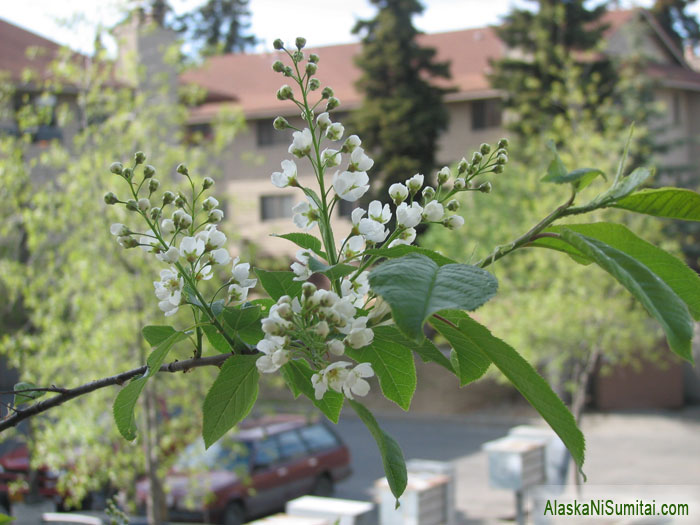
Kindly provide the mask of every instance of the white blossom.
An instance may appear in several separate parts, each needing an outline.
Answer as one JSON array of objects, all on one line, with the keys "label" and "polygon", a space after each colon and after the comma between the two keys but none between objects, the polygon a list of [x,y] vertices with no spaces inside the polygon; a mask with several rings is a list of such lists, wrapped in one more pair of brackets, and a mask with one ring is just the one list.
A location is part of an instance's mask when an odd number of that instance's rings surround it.
[{"label": "white blossom", "polygon": [[424,184],[424,175],[420,174],[415,174],[414,176],[406,180],[406,185],[411,192],[413,194],[417,193]]},{"label": "white blossom", "polygon": [[110,226],[110,233],[115,236],[119,237],[128,235],[130,232],[128,228],[123,224],[119,223],[115,223]]},{"label": "white blossom", "polygon": [[195,238],[204,242],[205,248],[205,252],[220,248],[226,243],[226,237],[224,233],[216,229],[216,225],[208,225],[205,230],[203,230],[195,235]]},{"label": "white blossom", "polygon": [[271,373],[276,371],[287,362],[289,361],[289,351],[284,348],[285,339],[277,336],[266,336],[266,338],[258,342],[256,346],[259,351],[263,354],[256,362],[256,366],[261,373]]},{"label": "white blossom", "polygon": [[[355,307],[362,307],[364,303],[364,296],[368,293],[370,288],[369,283],[369,271],[363,271],[353,281],[348,278],[344,278],[341,282],[341,291],[344,299],[349,299]],[[343,333],[347,334],[346,328],[338,329]],[[354,311],[351,317],[354,316]]]},{"label": "white blossom", "polygon": [[219,203],[217,199],[211,196],[209,197],[208,197],[203,201],[202,206],[204,210],[212,210],[217,207]]},{"label": "white blossom", "polygon": [[355,349],[358,349],[368,345],[372,342],[374,334],[372,330],[366,326],[369,317],[362,316],[352,320],[350,323],[350,329],[344,340],[346,344]]},{"label": "white blossom", "polygon": [[140,211],[145,212],[149,210],[151,205],[150,200],[147,198],[140,198],[137,204]]},{"label": "white blossom", "polygon": [[313,375],[311,379],[312,385],[314,387],[316,399],[322,399],[326,392],[329,388],[338,392],[342,392],[348,399],[353,399],[353,395],[364,396],[369,392],[370,387],[368,382],[363,378],[372,377],[374,373],[369,363],[360,363],[351,370],[346,369],[353,363],[342,361],[337,361],[329,365],[324,369]]},{"label": "white blossom", "polygon": [[300,228],[305,230],[309,230],[316,226],[320,218],[319,209],[315,202],[307,197],[307,200],[299,203],[292,208],[294,214],[293,219],[294,223]]},{"label": "white blossom", "polygon": [[302,131],[297,131],[293,133],[293,141],[289,148],[288,152],[299,158],[302,158],[310,152],[313,141],[311,132],[309,128],[306,128]]},{"label": "white blossom", "polygon": [[366,378],[374,376],[374,372],[369,363],[359,363],[354,369],[349,371],[342,387],[343,392],[348,399],[353,399],[352,394],[359,396],[366,396],[370,389],[370,384],[363,378]]},{"label": "white blossom", "polygon": [[332,124],[326,129],[325,133],[327,138],[333,141],[336,141],[341,139],[343,135],[344,131],[344,127],[341,123],[337,122]]},{"label": "white blossom", "polygon": [[231,261],[230,255],[227,249],[223,248],[219,248],[209,252],[205,255],[204,259],[211,264],[226,264]]},{"label": "white blossom", "polygon": [[306,281],[312,274],[312,273],[308,265],[310,254],[307,250],[302,249],[297,251],[296,256],[297,262],[292,263],[290,267],[295,274],[294,281]]},{"label": "white blossom", "polygon": [[352,259],[360,254],[364,251],[365,246],[365,242],[364,237],[359,235],[355,235],[347,239],[343,248],[343,257],[347,260]]},{"label": "white blossom", "polygon": [[180,245],[180,252],[181,256],[191,263],[195,263],[204,252],[205,245],[203,241],[194,237],[187,236],[182,239]]},{"label": "white blossom", "polygon": [[352,172],[344,171],[339,175],[337,171],[333,178],[333,186],[336,193],[341,199],[351,202],[355,201],[362,197],[369,189],[369,180],[368,175],[364,172]]},{"label": "white blossom", "polygon": [[324,131],[332,124],[328,112],[323,112],[318,115],[316,121],[321,130]]},{"label": "white blossom", "polygon": [[390,186],[389,190],[389,194],[395,204],[398,205],[404,201],[407,197],[409,192],[406,186],[400,183],[395,183]]},{"label": "white blossom", "polygon": [[192,217],[181,209],[178,209],[173,212],[172,219],[176,227],[182,229],[188,228],[192,223]]},{"label": "white blossom", "polygon": [[163,269],[160,273],[161,281],[154,281],[155,294],[159,301],[158,307],[168,316],[172,315],[177,312],[181,301],[181,294],[184,284],[183,278],[179,276],[176,269]]},{"label": "white blossom", "polygon": [[163,219],[161,223],[161,231],[163,235],[168,235],[173,234],[176,230],[175,224],[173,220],[171,219]]},{"label": "white blossom", "polygon": [[274,172],[271,177],[272,184],[279,188],[283,188],[291,185],[295,185],[297,178],[297,167],[294,161],[286,159],[281,162],[282,172]]},{"label": "white blossom", "polygon": [[249,279],[250,263],[240,263],[239,257],[237,257],[233,260],[232,269],[232,277],[228,291],[229,296],[232,301],[244,301],[247,297],[249,289],[254,287],[257,283],[257,279]]},{"label": "white blossom", "polygon": [[389,244],[389,248],[399,245],[409,245],[415,240],[416,236],[416,230],[413,228],[406,228],[398,234],[397,238],[396,238]]},{"label": "white blossom", "polygon": [[175,247],[171,246],[167,251],[156,254],[156,258],[162,261],[167,263],[174,264],[178,260],[180,255],[180,251]]},{"label": "white blossom", "polygon": [[219,209],[212,209],[208,216],[208,221],[214,223],[220,223],[223,218],[223,211]]},{"label": "white blossom", "polygon": [[372,219],[368,218],[364,218],[359,221],[358,229],[360,233],[367,241],[374,242],[383,242],[390,232],[385,228],[383,224]]},{"label": "white blossom", "polygon": [[342,147],[342,151],[352,153],[355,149],[361,145],[361,139],[356,135],[352,135],[347,138]]},{"label": "white blossom", "polygon": [[385,224],[391,220],[392,215],[388,204],[384,204],[382,208],[382,202],[375,200],[369,204],[368,210],[368,214],[369,218],[378,222]]},{"label": "white blossom", "polygon": [[365,214],[366,212],[367,211],[362,208],[358,207],[354,209],[353,209],[351,213],[351,221],[354,227],[358,227],[361,219]]},{"label": "white blossom", "polygon": [[435,200],[434,200],[425,205],[423,212],[423,218],[429,222],[437,222],[442,220],[445,214],[444,209],[442,204]]},{"label": "white blossom", "polygon": [[446,218],[443,222],[444,225],[450,229],[455,229],[459,228],[464,225],[464,218],[459,215],[453,215]]},{"label": "white blossom", "polygon": [[321,151],[321,157],[323,164],[327,167],[332,167],[336,166],[340,164],[342,160],[342,154],[337,150],[328,148]]},{"label": "white blossom", "polygon": [[372,159],[365,154],[363,148],[357,146],[352,152],[350,158],[350,164],[348,168],[349,171],[368,171],[372,167],[374,163],[373,159]]},{"label": "white blossom", "polygon": [[413,202],[410,206],[407,203],[403,202],[396,208],[396,216],[398,224],[407,228],[412,228],[419,224],[421,221],[423,209],[417,202]]},{"label": "white blossom", "polygon": [[326,347],[329,353],[333,355],[339,356],[345,354],[345,344],[341,341],[337,339],[332,339],[326,343]]}]

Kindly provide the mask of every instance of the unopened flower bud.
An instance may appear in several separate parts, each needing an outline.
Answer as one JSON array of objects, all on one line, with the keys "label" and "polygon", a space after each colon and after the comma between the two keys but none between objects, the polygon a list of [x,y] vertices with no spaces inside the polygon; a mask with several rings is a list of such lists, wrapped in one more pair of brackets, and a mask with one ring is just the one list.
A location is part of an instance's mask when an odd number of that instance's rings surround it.
[{"label": "unopened flower bud", "polygon": [[389,190],[389,194],[393,201],[395,205],[398,205],[404,201],[408,196],[408,188],[404,185],[400,183],[395,183],[390,186]]},{"label": "unopened flower bud", "polygon": [[315,285],[310,282],[306,282],[302,284],[302,289],[303,295],[307,298],[311,297],[316,291],[317,289]]},{"label": "unopened flower bud", "polygon": [[160,217],[161,213],[161,208],[157,207],[153,207],[150,211],[150,215],[151,219],[155,221]]},{"label": "unopened flower bud", "polygon": [[169,235],[175,232],[176,228],[174,221],[171,219],[164,219],[161,223],[161,232],[165,235]]},{"label": "unopened flower bud", "polygon": [[317,69],[317,65],[314,63],[308,62],[305,69],[308,75],[312,75],[316,73]]},{"label": "unopened flower bud", "polygon": [[325,321],[321,321],[315,326],[315,330],[317,334],[324,338],[329,334],[330,330],[328,323]]},{"label": "unopened flower bud", "polygon": [[163,206],[170,204],[175,200],[175,195],[173,192],[169,191],[165,191],[163,194],[162,198]]},{"label": "unopened flower bud", "polygon": [[457,178],[455,181],[454,185],[454,189],[457,190],[462,190],[466,188],[466,180],[463,178]]},{"label": "unopened flower bud", "polygon": [[503,173],[504,169],[504,165],[502,164],[497,164],[497,165],[493,167],[493,173],[498,174]]},{"label": "unopened flower bud", "polygon": [[443,225],[452,230],[459,228],[464,225],[464,220],[461,216],[457,215],[453,215],[448,217],[443,221]]},{"label": "unopened flower bud", "polygon": [[420,174],[416,174],[407,180],[406,181],[406,185],[411,194],[414,195],[420,190],[423,185],[424,181],[424,175]]},{"label": "unopened flower bud", "polygon": [[158,179],[153,178],[149,180],[149,184],[148,187],[150,193],[156,192],[159,187],[159,183],[160,184]]},{"label": "unopened flower bud", "polygon": [[328,102],[326,106],[326,111],[330,111],[336,108],[340,105],[340,100],[333,96],[328,99]]},{"label": "unopened flower bud", "polygon": [[123,170],[123,166],[122,163],[118,162],[114,162],[110,165],[109,169],[111,173],[119,175],[122,175]]},{"label": "unopened flower bud", "polygon": [[294,51],[296,52],[292,53],[292,58],[295,63],[299,63],[303,61],[304,60],[304,56],[303,52],[299,51]]},{"label": "unopened flower bud", "polygon": [[126,209],[130,211],[138,211],[139,207],[137,201],[133,199],[131,199],[126,202]]},{"label": "unopened flower bud", "polygon": [[302,49],[306,46],[306,39],[302,37],[297,37],[295,41],[295,46],[296,44],[297,49],[301,50]]},{"label": "unopened flower bud", "polygon": [[435,190],[433,187],[427,186],[422,190],[422,195],[426,202],[432,200],[435,196]]},{"label": "unopened flower bud", "polygon": [[483,193],[490,193],[492,190],[492,186],[490,182],[484,182],[477,187],[477,190]]},{"label": "unopened flower bud", "polygon": [[291,320],[293,314],[290,303],[283,303],[278,306],[276,311],[279,316],[283,319],[287,320]]},{"label": "unopened flower bud", "polygon": [[309,87],[310,91],[315,91],[320,88],[320,81],[319,79],[314,77],[309,80]]},{"label": "unopened flower bud", "polygon": [[279,130],[283,130],[289,127],[289,123],[288,122],[284,117],[279,116],[274,119],[273,124],[274,129]]},{"label": "unopened flower bud", "polygon": [[155,168],[154,167],[150,165],[146,165],[143,170],[144,178],[148,179],[154,176],[156,172]]},{"label": "unopened flower bud", "polygon": [[326,136],[329,140],[336,141],[341,139],[344,132],[344,127],[340,122],[335,122],[330,125],[326,131]]},{"label": "unopened flower bud", "polygon": [[204,190],[205,190],[213,186],[214,184],[214,180],[210,177],[205,177],[202,185]]},{"label": "unopened flower bud", "polygon": [[104,195],[104,199],[105,203],[109,205],[113,205],[120,201],[118,199],[116,196],[113,192],[109,192]]},{"label": "unopened flower bud", "polygon": [[490,153],[491,149],[491,145],[487,143],[482,143],[479,150],[482,155],[486,155]]},{"label": "unopened flower bud", "polygon": [[219,209],[214,209],[209,213],[208,218],[208,222],[213,223],[220,223],[223,218],[223,211]]},{"label": "unopened flower bud", "polygon": [[284,303],[291,304],[292,300],[290,296],[288,295],[283,295],[278,299],[277,304],[282,304]]},{"label": "unopened flower bud", "polygon": [[145,212],[150,209],[150,200],[146,198],[143,198],[139,199],[137,204],[140,211]]},{"label": "unopened flower bud", "polygon": [[468,162],[463,157],[458,164],[458,175],[462,175],[467,172],[468,166]]},{"label": "unopened flower bud", "polygon": [[122,237],[118,237],[117,241],[122,247],[126,249],[133,248],[139,246],[139,242],[135,239],[132,237],[128,236],[124,236]]},{"label": "unopened flower bud", "polygon": [[135,164],[138,165],[142,164],[146,160],[146,156],[144,152],[140,151],[137,151],[134,156]]},{"label": "unopened flower bud", "polygon": [[273,63],[272,67],[273,71],[280,73],[284,72],[285,68],[284,64],[280,61],[278,60]]},{"label": "unopened flower bud", "polygon": [[446,209],[453,212],[458,210],[460,206],[459,200],[453,199],[446,204]]},{"label": "unopened flower bud", "polygon": [[356,135],[350,135],[345,141],[342,146],[340,151],[343,153],[352,153],[355,149],[361,145],[361,139]]},{"label": "unopened flower bud", "polygon": [[277,92],[277,97],[280,101],[281,100],[293,99],[293,93],[292,88],[288,85],[286,84],[281,86]]},{"label": "unopened flower bud", "polygon": [[219,203],[218,200],[211,196],[209,197],[203,201],[202,206],[204,210],[211,210],[217,207]]},{"label": "unopened flower bud", "polygon": [[315,63],[315,64],[319,62],[319,55],[315,54],[316,53],[311,53],[309,56],[309,62]]},{"label": "unopened flower bud", "polygon": [[122,172],[122,176],[127,180],[131,180],[131,179],[133,176],[133,170],[130,168],[124,168]]},{"label": "unopened flower bud", "polygon": [[501,165],[505,165],[508,161],[508,156],[504,154],[499,154],[496,160],[497,165],[498,164]]},{"label": "unopened flower bud", "polygon": [[500,149],[507,149],[509,146],[509,142],[507,138],[501,138],[498,142],[497,147]]},{"label": "unopened flower bud", "polygon": [[321,95],[323,99],[328,99],[334,96],[334,92],[332,88],[327,86],[322,90],[322,94]]},{"label": "unopened flower bud", "polygon": [[327,343],[327,348],[330,353],[337,356],[343,355],[345,351],[345,346],[343,342],[337,339],[333,339]]},{"label": "unopened flower bud", "polygon": [[449,179],[451,173],[450,172],[449,168],[445,166],[437,172],[437,180],[439,185],[445,184]]},{"label": "unopened flower bud", "polygon": [[279,50],[283,49],[284,48],[284,44],[282,40],[280,39],[275,39],[273,43],[273,45],[274,49]]},{"label": "unopened flower bud", "polygon": [[176,169],[177,173],[181,174],[185,176],[189,175],[188,167],[184,164],[182,163],[178,165]]},{"label": "unopened flower bud", "polygon": [[291,66],[286,66],[284,71],[283,74],[286,77],[292,77],[294,73],[293,68],[292,70]]},{"label": "unopened flower bud", "polygon": [[183,208],[186,204],[186,200],[184,196],[182,195],[178,195],[175,199],[174,204],[179,208]]},{"label": "unopened flower bud", "polygon": [[474,152],[472,157],[471,162],[473,164],[479,164],[483,159],[483,155],[479,152]]},{"label": "unopened flower bud", "polygon": [[130,232],[128,228],[128,227],[123,224],[119,223],[115,223],[111,225],[110,229],[110,233],[115,236],[119,237],[123,236],[127,236]]}]

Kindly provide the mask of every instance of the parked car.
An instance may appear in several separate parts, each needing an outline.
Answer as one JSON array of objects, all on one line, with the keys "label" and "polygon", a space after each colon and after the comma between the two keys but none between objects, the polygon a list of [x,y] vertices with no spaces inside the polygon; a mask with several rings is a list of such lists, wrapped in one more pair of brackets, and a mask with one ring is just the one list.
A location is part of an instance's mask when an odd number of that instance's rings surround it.
[{"label": "parked car", "polygon": [[[23,499],[28,491],[28,486],[30,467],[29,453],[26,445],[19,445],[0,457],[0,512],[9,512],[12,501]],[[37,470],[37,485],[38,493],[41,497],[59,502],[60,498],[57,488],[57,475],[43,466]],[[17,485],[14,492],[10,492],[10,484]]]},{"label": "parked car", "polygon": [[[199,440],[185,448],[165,480],[166,499],[171,518],[211,520],[226,525],[240,525],[248,519],[272,513],[282,509],[287,501],[305,494],[329,496],[333,493],[335,483],[351,474],[349,450],[330,427],[320,421],[311,421],[299,416],[279,415],[244,423],[236,434],[224,437],[205,451],[203,443]],[[144,506],[150,485],[147,479],[137,482],[136,492],[138,504]]]}]

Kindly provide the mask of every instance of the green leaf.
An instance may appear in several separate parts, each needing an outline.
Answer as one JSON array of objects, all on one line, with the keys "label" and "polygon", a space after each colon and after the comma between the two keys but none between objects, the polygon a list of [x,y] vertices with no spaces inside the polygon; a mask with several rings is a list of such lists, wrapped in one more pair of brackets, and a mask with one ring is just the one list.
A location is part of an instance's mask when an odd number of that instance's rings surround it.
[{"label": "green leaf", "polygon": [[408,410],[416,388],[416,371],[412,353],[410,349],[398,343],[393,336],[395,330],[390,327],[375,327],[374,332],[374,337],[371,345],[358,349],[347,349],[346,354],[356,361],[370,363],[379,381],[382,391],[387,398],[393,401],[403,409]]},{"label": "green leaf", "polygon": [[310,250],[325,259],[326,259],[326,255],[323,251],[322,241],[314,236],[304,233],[290,233],[281,235],[273,234],[274,237],[282,238],[292,242],[298,246],[304,249]]},{"label": "green leaf", "polygon": [[231,328],[240,339],[247,344],[254,345],[264,337],[259,321],[262,315],[262,309],[260,305],[247,304],[239,308],[225,308],[223,312],[223,318],[227,327]]},{"label": "green leaf", "polygon": [[255,272],[263,287],[272,299],[276,300],[285,295],[292,297],[298,296],[301,291],[302,282],[298,281],[294,281],[295,273],[288,271],[267,271],[256,267]]},{"label": "green leaf", "polygon": [[465,313],[458,311],[444,311],[439,314],[444,321],[434,316],[430,318],[430,324],[444,337],[448,340],[453,350],[452,359],[455,372],[460,382],[461,387],[482,377],[491,365],[491,360],[477,347],[473,343],[471,339],[463,334],[459,327],[460,321],[470,319]]},{"label": "green leaf", "polygon": [[311,256],[308,263],[310,270],[314,273],[320,273],[325,275],[332,281],[341,278],[354,272],[359,268],[351,265],[340,263],[330,266],[323,264]]},{"label": "green leaf", "polygon": [[202,432],[206,448],[208,448],[220,438],[229,430],[247,416],[253,407],[257,398],[259,373],[255,362],[260,355],[234,355],[225,361],[217,377],[205,398],[203,405],[203,427]]},{"label": "green leaf", "polygon": [[495,295],[498,286],[496,278],[486,271],[475,266],[460,264],[447,264],[441,267],[426,256],[419,254],[410,254],[401,258],[388,261],[375,268],[370,274],[369,280],[372,289],[390,305],[394,319],[398,327],[408,336],[416,340],[423,340],[422,328],[425,321],[433,313],[446,309],[475,310]]},{"label": "green leaf", "polygon": [[214,325],[211,324],[201,325],[202,330],[205,334],[209,342],[215,350],[221,353],[228,353],[232,352],[232,349],[224,336],[219,331]]},{"label": "green leaf", "polygon": [[548,166],[547,175],[541,180],[546,181],[552,181],[561,177],[565,177],[568,171],[558,154],[556,146],[553,140],[548,140],[546,146],[553,153],[553,157]]},{"label": "green leaf", "polygon": [[693,221],[700,221],[700,193],[685,189],[667,187],[656,189],[645,189],[620,199],[611,206],[635,212],[654,216]]},{"label": "green leaf", "polygon": [[288,362],[281,369],[283,377],[290,388],[295,397],[304,394],[330,420],[335,423],[338,423],[340,414],[344,400],[344,395],[329,389],[320,401],[315,398],[315,392],[311,382],[311,378],[314,372],[304,360],[295,359]]},{"label": "green leaf", "polygon": [[[44,391],[37,391],[32,389],[40,388],[38,386],[32,383],[28,382],[20,382],[15,384],[13,388],[15,392],[14,399],[14,405],[20,405],[26,403],[39,398],[45,395],[47,393]],[[16,393],[24,390],[28,390],[22,394]]]},{"label": "green leaf", "polygon": [[188,302],[197,306],[201,308],[203,306],[197,296],[194,288],[188,284],[183,285],[183,292]]},{"label": "green leaf", "polygon": [[150,354],[147,359],[148,370],[145,377],[151,377],[158,372],[166,357],[173,345],[183,339],[187,338],[187,335],[183,332],[174,332],[166,339],[161,342]]},{"label": "green leaf", "polygon": [[649,179],[654,173],[652,169],[644,167],[639,167],[627,176],[623,178],[607,192],[601,197],[604,202],[609,203],[613,201],[617,201],[626,197],[632,193]]},{"label": "green leaf", "polygon": [[449,361],[441,351],[437,348],[433,342],[426,338],[419,342],[409,339],[399,330],[394,326],[382,326],[373,328],[376,334],[378,329],[382,333],[385,338],[389,338],[401,345],[412,350],[420,357],[423,362],[433,362],[445,368],[454,374],[454,369]]},{"label": "green leaf", "polygon": [[121,390],[117,395],[113,404],[113,414],[115,422],[120,433],[125,439],[130,441],[136,438],[136,431],[135,416],[134,412],[136,403],[148,379],[147,375],[132,381]]},{"label": "green leaf", "polygon": [[525,360],[508,344],[492,335],[487,328],[467,316],[459,322],[459,329],[465,339],[474,348],[482,352],[507,378],[542,416],[562,440],[567,447],[579,467],[583,465],[585,448],[584,438],[572,415],[560,399],[552,390],[549,385],[535,370],[529,363]]},{"label": "green leaf", "polygon": [[550,182],[560,184],[569,183],[573,184],[576,189],[580,191],[589,185],[596,177],[601,176],[606,179],[604,172],[598,169],[590,168],[582,168],[563,174],[565,175],[556,176],[549,174],[542,178],[541,180],[545,182]]},{"label": "green leaf", "polygon": [[162,326],[150,325],[152,326],[147,326],[142,329],[142,334],[151,347],[154,347],[164,341],[169,337],[173,335],[177,331],[171,326]]},{"label": "green leaf", "polygon": [[222,299],[223,300],[218,300],[213,302],[211,305],[211,309],[214,316],[218,318],[221,314],[223,312],[226,301]]},{"label": "green leaf", "polygon": [[[700,320],[700,276],[686,265],[682,260],[640,238],[622,224],[604,223],[599,223],[558,226],[551,227],[545,231],[556,233],[560,233],[565,229],[596,239],[612,247],[625,253],[645,265],[668,285],[688,306],[689,311],[695,320]],[[546,247],[562,251],[576,257],[577,262],[589,263],[594,261],[572,245],[561,239],[546,237],[535,241],[533,245]]]},{"label": "green leaf", "polygon": [[398,245],[390,248],[385,248],[367,249],[364,253],[368,255],[388,258],[391,259],[399,258],[412,253],[418,253],[430,258],[439,265],[442,266],[446,264],[455,264],[458,262],[437,252],[417,246],[411,245]]},{"label": "green leaf", "polygon": [[643,304],[651,316],[659,322],[664,330],[671,349],[684,359],[692,363],[691,342],[693,335],[693,321],[687,306],[679,296],[660,278],[646,266],[634,258],[596,239],[579,234],[571,230],[564,229],[561,234],[562,238],[595,262],[614,277]]},{"label": "green leaf", "polygon": [[364,423],[376,441],[382,460],[383,465],[389,486],[396,499],[396,506],[398,509],[399,503],[398,499],[403,493],[407,484],[407,472],[404,458],[400,447],[395,440],[380,428],[376,420],[369,410],[359,403],[352,400],[347,400]]}]

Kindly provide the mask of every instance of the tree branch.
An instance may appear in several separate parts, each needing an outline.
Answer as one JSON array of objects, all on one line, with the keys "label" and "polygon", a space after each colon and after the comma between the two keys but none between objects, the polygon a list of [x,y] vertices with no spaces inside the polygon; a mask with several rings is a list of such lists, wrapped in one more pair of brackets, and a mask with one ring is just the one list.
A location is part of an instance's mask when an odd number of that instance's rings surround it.
[{"label": "tree branch", "polygon": [[[0,420],[0,432],[15,426],[22,421],[60,405],[69,400],[111,385],[120,385],[135,377],[142,375],[147,371],[147,366],[143,366],[116,375],[96,380],[71,389],[63,389],[58,395],[31,405],[25,409],[17,409],[13,415]],[[173,373],[206,366],[219,366],[234,354],[221,354],[212,356],[172,362],[161,366],[159,372]],[[25,392],[29,389],[19,391],[19,393]]]}]

